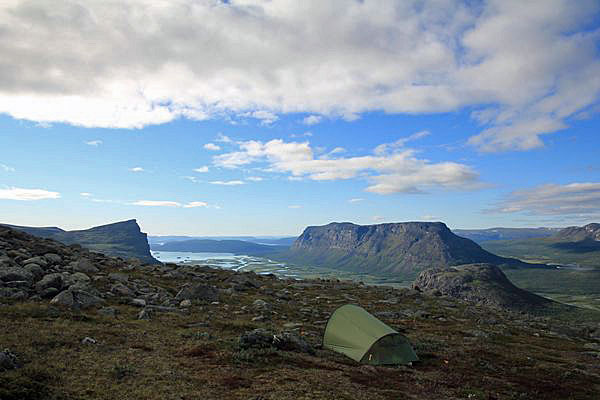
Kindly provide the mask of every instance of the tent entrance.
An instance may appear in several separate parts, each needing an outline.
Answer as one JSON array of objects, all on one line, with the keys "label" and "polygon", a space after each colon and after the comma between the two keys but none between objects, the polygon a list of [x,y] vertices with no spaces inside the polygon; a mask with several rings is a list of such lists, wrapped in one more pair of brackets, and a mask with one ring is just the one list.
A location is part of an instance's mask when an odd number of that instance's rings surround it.
[{"label": "tent entrance", "polygon": [[376,365],[397,365],[418,360],[418,359],[414,351],[406,339],[401,334],[390,334],[381,338],[371,346],[371,347],[364,355],[360,362],[365,364]]}]

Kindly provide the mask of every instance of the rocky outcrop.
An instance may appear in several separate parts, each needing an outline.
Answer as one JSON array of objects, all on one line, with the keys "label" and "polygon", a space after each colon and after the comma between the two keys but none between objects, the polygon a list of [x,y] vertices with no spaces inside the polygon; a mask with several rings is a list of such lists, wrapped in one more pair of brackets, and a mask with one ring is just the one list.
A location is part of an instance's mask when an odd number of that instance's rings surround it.
[{"label": "rocky outcrop", "polygon": [[494,265],[488,264],[469,264],[446,269],[431,269],[421,272],[413,284],[413,288],[456,298],[480,305],[490,306],[518,311],[522,310],[533,311],[553,303],[552,301],[517,287],[510,282],[501,269]]},{"label": "rocky outcrop", "polygon": [[[65,231],[57,227],[45,228],[29,227],[6,225],[5,226],[20,230],[32,235],[40,237],[53,239],[68,245],[73,244],[78,244],[88,249],[111,256],[126,258],[138,258],[141,262],[154,264],[159,262],[151,256],[150,249],[147,239],[147,234],[142,232],[135,219],[124,221],[96,227],[85,230]],[[51,255],[52,262],[57,262],[58,255]]]},{"label": "rocky outcrop", "polygon": [[453,234],[446,225],[440,222],[405,222],[362,226],[349,223],[333,223],[323,226],[308,227],[295,242],[289,251],[280,257],[289,261],[360,272],[400,276],[415,276],[418,272],[435,266],[446,267],[463,264],[484,262],[499,265],[507,264],[514,265],[523,265],[520,261],[497,256],[484,250],[472,241]]}]

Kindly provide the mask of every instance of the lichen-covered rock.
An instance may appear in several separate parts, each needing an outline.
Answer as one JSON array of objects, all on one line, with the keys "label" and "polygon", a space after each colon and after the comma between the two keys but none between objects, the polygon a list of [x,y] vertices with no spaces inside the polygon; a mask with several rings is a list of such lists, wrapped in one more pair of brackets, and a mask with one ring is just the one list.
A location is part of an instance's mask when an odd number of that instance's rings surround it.
[{"label": "lichen-covered rock", "polygon": [[89,260],[85,258],[82,258],[74,263],[73,266],[73,271],[91,274],[99,272],[99,269]]},{"label": "lichen-covered rock", "polygon": [[36,283],[35,288],[36,286],[36,291],[41,292],[46,289],[51,287],[59,290],[63,288],[64,283],[62,273],[52,273],[44,276],[40,281]]},{"label": "lichen-covered rock", "polygon": [[10,267],[0,271],[0,280],[5,282],[16,281],[26,281],[30,282],[33,281],[34,277],[33,273],[23,268],[17,267]]}]

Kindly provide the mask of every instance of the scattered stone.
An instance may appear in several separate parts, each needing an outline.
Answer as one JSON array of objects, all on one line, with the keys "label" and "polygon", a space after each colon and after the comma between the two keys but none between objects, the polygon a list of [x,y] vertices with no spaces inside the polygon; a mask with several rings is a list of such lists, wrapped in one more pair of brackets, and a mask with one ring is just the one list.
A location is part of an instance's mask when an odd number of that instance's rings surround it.
[{"label": "scattered stone", "polygon": [[273,344],[277,349],[287,351],[292,351],[296,352],[307,353],[313,355],[315,354],[315,350],[309,343],[299,336],[293,333],[289,332],[284,332],[284,333],[273,336]]},{"label": "scattered stone", "polygon": [[128,282],[129,278],[130,277],[126,274],[122,273],[110,273],[108,276],[109,279],[115,281],[119,282],[124,283]]},{"label": "scattered stone", "polygon": [[140,320],[150,320],[152,317],[153,311],[151,310],[152,309],[144,308],[138,314],[137,318]]},{"label": "scattered stone", "polygon": [[22,365],[20,361],[16,355],[9,349],[5,349],[0,352],[0,372],[13,369],[20,368]]},{"label": "scattered stone", "polygon": [[137,298],[136,299],[132,299],[131,304],[138,307],[145,307],[146,305],[146,300]]},{"label": "scattered stone", "polygon": [[55,297],[60,291],[60,290],[54,287],[49,287],[39,292],[40,299],[41,298],[46,299]]},{"label": "scattered stone", "polygon": [[208,285],[202,284],[194,284],[185,287],[180,290],[176,295],[175,300],[179,301],[184,300],[200,300],[212,302],[214,301],[218,301],[219,294],[218,290],[214,287]]},{"label": "scattered stone", "polygon": [[113,285],[112,284],[110,291],[116,295],[125,297],[129,297],[133,295],[135,293],[129,288],[121,283],[117,283]]},{"label": "scattered stone", "polygon": [[60,255],[52,253],[48,253],[44,255],[44,258],[51,263],[55,264],[59,264],[62,263],[62,258]]},{"label": "scattered stone", "polygon": [[83,258],[74,263],[73,267],[73,271],[77,272],[81,272],[91,274],[99,272],[99,270],[90,260]]},{"label": "scattered stone", "polygon": [[22,265],[25,265],[33,263],[37,264],[43,268],[45,268],[48,266],[48,262],[45,258],[40,256],[36,256],[36,257],[29,258],[21,262]]},{"label": "scattered stone", "polygon": [[102,299],[94,295],[84,291],[68,289],[61,292],[53,298],[50,302],[50,304],[67,307],[75,309],[84,309],[92,307],[100,304],[104,301]]},{"label": "scattered stone", "polygon": [[36,290],[38,293],[43,291],[48,288],[54,288],[58,290],[62,289],[64,283],[62,274],[58,273],[52,273],[44,276],[40,281],[36,283]]},{"label": "scattered stone", "polygon": [[85,345],[88,344],[96,344],[97,342],[96,340],[90,337],[86,337],[80,342]]},{"label": "scattered stone", "polygon": [[261,299],[258,299],[253,302],[253,308],[256,310],[266,311],[270,311],[272,309],[272,305],[269,303]]},{"label": "scattered stone", "polygon": [[191,306],[192,304],[191,300],[187,299],[186,300],[182,300],[180,303],[180,307],[186,308]]},{"label": "scattered stone", "polygon": [[264,315],[261,315],[254,317],[250,320],[253,322],[263,322],[268,320],[268,318]]},{"label": "scattered stone", "polygon": [[303,326],[305,324],[301,323],[289,322],[284,324],[283,327],[287,329],[293,329],[298,328]]},{"label": "scattered stone", "polygon": [[50,302],[50,304],[67,307],[74,307],[75,304],[74,299],[73,293],[70,291],[66,290],[62,292],[61,292],[53,298]]},{"label": "scattered stone", "polygon": [[33,282],[34,275],[29,271],[23,268],[17,267],[10,267],[0,271],[0,281],[8,282],[11,281],[24,281]]},{"label": "scattered stone", "polygon": [[239,340],[239,344],[240,348],[244,349],[253,348],[266,348],[270,347],[273,341],[273,334],[268,331],[264,329],[259,328],[249,332],[247,332],[240,336]]},{"label": "scattered stone", "polygon": [[99,315],[100,314],[109,317],[116,317],[116,316],[118,312],[119,311],[112,307],[104,307],[98,310]]}]

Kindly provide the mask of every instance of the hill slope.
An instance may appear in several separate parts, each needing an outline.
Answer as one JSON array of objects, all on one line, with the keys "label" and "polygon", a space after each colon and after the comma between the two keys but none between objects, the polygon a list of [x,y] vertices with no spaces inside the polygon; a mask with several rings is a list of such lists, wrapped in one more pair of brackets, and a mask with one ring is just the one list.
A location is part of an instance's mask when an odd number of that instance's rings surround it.
[{"label": "hill slope", "polygon": [[6,226],[20,230],[29,234],[40,237],[53,239],[66,244],[78,244],[88,249],[111,256],[126,258],[135,257],[146,263],[160,263],[151,256],[146,234],[142,232],[135,219],[100,226],[85,230],[66,231],[55,227],[42,227],[44,228],[7,225]]},{"label": "hill slope", "polygon": [[482,305],[527,312],[541,311],[553,305],[565,307],[528,291],[516,287],[506,276],[499,267],[491,264],[469,264],[446,269],[432,269],[421,272],[412,287],[428,290],[437,290],[442,294]]},{"label": "hill slope", "polygon": [[484,250],[471,240],[457,236],[448,229],[446,225],[440,222],[405,222],[362,226],[349,223],[333,223],[323,226],[308,227],[294,243],[288,252],[282,254],[280,258],[291,262],[313,264],[319,266],[379,274],[402,276],[413,276],[424,269],[474,263],[489,263],[497,265],[523,266],[525,264],[517,260],[500,257]]},{"label": "hill slope", "polygon": [[600,224],[593,223],[580,227],[569,227],[561,230],[552,237],[517,240],[490,241],[483,243],[482,247],[491,252],[505,256],[518,258],[525,261],[562,264],[567,265],[575,265],[583,267],[589,267],[600,268]]}]

